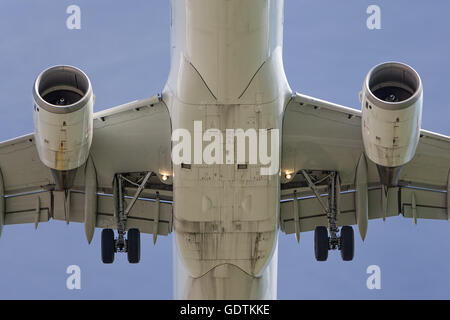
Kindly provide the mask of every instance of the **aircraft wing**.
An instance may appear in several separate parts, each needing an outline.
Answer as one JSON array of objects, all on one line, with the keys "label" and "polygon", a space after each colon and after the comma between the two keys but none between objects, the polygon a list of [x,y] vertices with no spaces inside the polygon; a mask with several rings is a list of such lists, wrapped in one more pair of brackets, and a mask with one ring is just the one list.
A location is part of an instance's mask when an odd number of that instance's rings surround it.
[{"label": "aircraft wing", "polygon": [[[117,225],[115,216],[112,186],[115,173],[126,173],[125,178],[131,181],[134,177],[138,182],[145,173],[152,172],[128,217],[127,228],[139,228],[140,232],[167,235],[172,231],[172,213],[171,160],[170,156],[171,140],[171,122],[167,108],[159,95],[148,99],[133,102],[96,113],[94,119],[93,141],[88,162],[78,169],[73,188],[68,192],[56,191],[50,170],[42,164],[38,155],[33,134],[17,138],[0,144],[0,163],[1,175],[0,192],[4,199],[0,206],[0,232],[2,225],[34,223],[37,228],[39,223],[52,219],[79,222],[86,222],[85,212],[86,188],[96,187],[96,209],[95,226],[99,228],[113,228]],[[136,190],[136,185],[131,183],[125,187],[125,199],[130,201]],[[90,183],[85,178],[88,165],[92,173]],[[167,175],[167,181],[160,180],[162,175]]]},{"label": "aircraft wing", "polygon": [[[355,184],[358,164],[364,152],[361,125],[361,112],[359,111],[303,95],[296,94],[287,106],[285,111],[283,131],[282,160],[281,210],[280,219],[281,229],[288,234],[304,232],[314,230],[316,226],[327,226],[328,220],[323,206],[319,201],[303,174],[302,169],[317,181],[317,192],[325,204],[328,197],[328,186],[319,182],[327,172],[339,172],[341,182],[339,196],[340,209],[337,218],[338,226],[357,224],[357,188]],[[368,205],[368,219],[374,219],[400,215],[415,219],[425,219],[450,220],[449,208],[450,170],[450,137],[422,130],[419,144],[414,159],[403,168],[398,187],[389,189],[387,197],[380,184],[376,165],[367,159]]]}]

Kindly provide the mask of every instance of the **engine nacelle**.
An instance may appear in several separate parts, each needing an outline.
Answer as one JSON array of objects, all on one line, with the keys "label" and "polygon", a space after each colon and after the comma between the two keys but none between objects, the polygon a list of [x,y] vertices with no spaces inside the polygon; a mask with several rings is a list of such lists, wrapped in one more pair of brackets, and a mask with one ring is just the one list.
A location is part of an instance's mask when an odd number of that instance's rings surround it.
[{"label": "engine nacelle", "polygon": [[46,70],[39,75],[35,82],[33,90],[35,137],[36,145],[40,159],[46,166],[50,168],[55,179],[55,183],[58,190],[66,190],[72,186],[77,169],[85,163],[88,157],[92,141],[93,129],[93,112],[94,96],[89,78],[79,69],[69,66],[56,66]]},{"label": "engine nacelle", "polygon": [[423,89],[420,77],[414,69],[407,65],[396,62],[388,62],[375,67],[367,74],[361,94],[362,112],[362,133],[366,156],[377,165],[382,185],[393,186],[398,184],[398,179],[402,166],[411,161],[415,154],[420,136],[423,99]]}]

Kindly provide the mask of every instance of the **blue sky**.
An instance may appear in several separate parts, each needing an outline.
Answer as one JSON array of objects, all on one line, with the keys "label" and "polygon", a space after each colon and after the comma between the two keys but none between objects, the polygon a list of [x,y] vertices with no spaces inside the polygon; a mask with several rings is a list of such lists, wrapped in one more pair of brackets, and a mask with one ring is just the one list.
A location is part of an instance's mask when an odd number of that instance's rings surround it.
[{"label": "blue sky", "polygon": [[[35,76],[46,67],[57,64],[70,64],[82,68],[91,78],[96,96],[96,111],[134,100],[151,96],[162,90],[169,71],[169,2],[138,0],[115,2],[103,0],[0,0],[0,141],[32,132],[31,89]],[[372,66],[386,60],[399,60],[412,65],[421,75],[424,85],[424,103],[423,128],[450,135],[448,96],[450,68],[450,27],[448,23],[450,4],[447,0],[421,1],[377,1],[287,0],[285,14],[284,59],[287,77],[293,90],[359,109],[358,96],[364,77]],[[398,217],[384,223],[380,221],[371,222],[365,244],[357,237],[355,262],[343,263],[338,253],[331,253],[328,263],[314,262],[313,233],[303,234],[299,246],[293,236],[279,235],[278,295],[280,299],[363,298],[373,299],[424,298],[450,298],[450,226],[445,222],[420,221],[417,227],[409,220]],[[138,265],[128,265],[125,255],[118,256],[114,265],[103,265],[100,260],[100,231],[96,231],[93,242],[90,246],[86,243],[83,225],[52,221],[41,225],[36,233],[33,225],[7,226],[0,240],[0,298],[46,299],[50,298],[73,299],[87,298],[110,299],[170,299],[172,295],[172,237],[159,238],[155,248],[149,235],[142,235],[142,262]],[[82,272],[82,290],[66,290],[66,267],[73,264],[80,265]],[[366,9],[371,4],[380,5],[382,12],[382,30],[369,31],[366,26]],[[66,8],[72,4],[80,5],[82,12],[82,30],[66,29]],[[382,290],[372,292],[366,288],[367,267],[374,264],[381,266]]]}]

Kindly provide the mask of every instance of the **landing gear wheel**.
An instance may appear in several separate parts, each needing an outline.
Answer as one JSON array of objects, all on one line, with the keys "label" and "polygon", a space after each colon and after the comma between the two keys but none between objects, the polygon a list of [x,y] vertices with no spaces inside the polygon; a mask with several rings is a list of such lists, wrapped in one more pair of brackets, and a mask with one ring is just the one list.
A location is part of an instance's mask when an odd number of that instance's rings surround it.
[{"label": "landing gear wheel", "polygon": [[115,244],[114,233],[112,229],[103,229],[102,231],[101,246],[102,258],[102,262],[106,264],[110,264],[114,262],[115,248]]},{"label": "landing gear wheel", "polygon": [[315,234],[314,236],[315,240],[315,256],[317,261],[326,261],[328,257],[329,246],[329,242],[328,231],[326,227],[320,226],[315,228]]},{"label": "landing gear wheel", "polygon": [[140,233],[138,229],[130,229],[128,231],[127,242],[127,246],[128,262],[134,264],[139,263],[140,259]]},{"label": "landing gear wheel", "polygon": [[341,256],[344,261],[352,261],[354,256],[354,232],[352,227],[350,226],[345,226],[341,228],[340,246]]}]

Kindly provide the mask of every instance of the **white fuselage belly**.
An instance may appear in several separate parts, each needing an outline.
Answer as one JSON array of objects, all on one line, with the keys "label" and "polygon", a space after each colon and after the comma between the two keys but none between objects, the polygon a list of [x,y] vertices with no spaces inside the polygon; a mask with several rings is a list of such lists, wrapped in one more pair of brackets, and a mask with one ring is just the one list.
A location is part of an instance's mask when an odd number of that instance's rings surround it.
[{"label": "white fuselage belly", "polygon": [[[285,78],[282,60],[282,44],[283,2],[278,0],[172,0],[172,52],[171,71],[163,96],[171,114],[172,130],[185,129],[194,137],[201,137],[207,129],[214,129],[226,136],[226,130],[236,129],[279,130],[281,140],[281,131],[283,108],[292,94]],[[276,299],[277,257],[277,242],[280,182],[278,158],[276,174],[261,176],[261,164],[250,164],[246,161],[247,167],[240,166],[235,154],[233,161],[216,164],[207,164],[194,158],[199,147],[194,141],[192,145],[192,161],[187,165],[173,164],[174,222],[175,239],[174,258],[174,284],[175,298],[202,299]],[[200,146],[201,153],[207,142]]]}]

